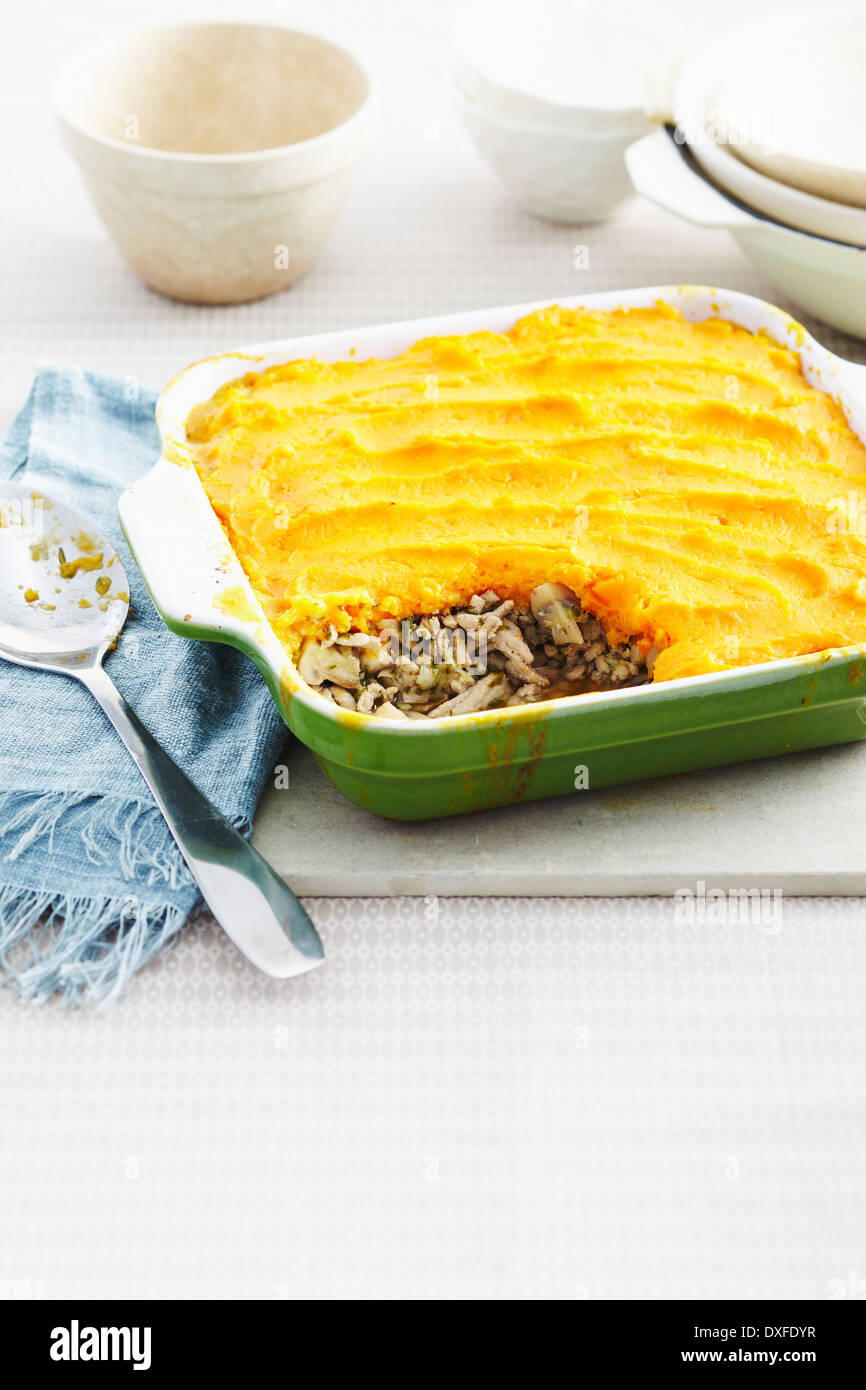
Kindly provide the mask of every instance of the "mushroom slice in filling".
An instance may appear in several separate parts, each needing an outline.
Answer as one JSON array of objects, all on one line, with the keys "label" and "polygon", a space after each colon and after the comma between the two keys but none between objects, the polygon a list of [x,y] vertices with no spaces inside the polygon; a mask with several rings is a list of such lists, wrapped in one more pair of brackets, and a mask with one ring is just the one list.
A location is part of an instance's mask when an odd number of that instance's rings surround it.
[{"label": "mushroom slice in filling", "polygon": [[497,707],[510,707],[594,689],[613,689],[650,682],[657,649],[647,638],[634,637],[622,645],[609,644],[599,620],[583,609],[575,592],[560,583],[544,582],[532,591],[528,605],[521,607],[491,590],[472,595],[467,605],[408,619],[385,619],[377,632],[337,634],[332,626],[327,638],[305,640],[298,661],[299,673],[309,686],[344,708],[399,722],[409,719],[446,718]]}]

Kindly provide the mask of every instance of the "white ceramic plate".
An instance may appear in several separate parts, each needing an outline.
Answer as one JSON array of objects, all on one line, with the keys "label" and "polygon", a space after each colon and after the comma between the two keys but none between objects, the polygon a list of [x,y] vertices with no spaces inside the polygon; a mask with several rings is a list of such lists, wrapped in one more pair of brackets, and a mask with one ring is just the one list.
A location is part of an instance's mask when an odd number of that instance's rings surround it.
[{"label": "white ceramic plate", "polygon": [[740,159],[771,178],[815,195],[866,209],[866,9],[848,6],[840,9],[824,9],[772,19],[751,29],[748,41],[740,45],[738,60],[723,75],[713,100],[728,141]]},{"label": "white ceramic plate", "polygon": [[[730,99],[723,113],[718,107],[718,95],[728,73],[735,72],[756,43],[760,47],[766,32],[774,32],[771,26],[759,25],[735,30],[696,52],[684,62],[675,81],[673,101],[675,121],[700,166],[716,182],[756,210],[797,229],[858,246],[866,246],[866,211],[792,187],[752,167],[734,152],[740,146],[723,143],[733,123],[744,127],[749,121],[749,109],[743,105],[738,109]],[[764,124],[765,144],[775,135],[777,120],[770,104],[752,108],[752,135],[759,133],[756,125]]]}]

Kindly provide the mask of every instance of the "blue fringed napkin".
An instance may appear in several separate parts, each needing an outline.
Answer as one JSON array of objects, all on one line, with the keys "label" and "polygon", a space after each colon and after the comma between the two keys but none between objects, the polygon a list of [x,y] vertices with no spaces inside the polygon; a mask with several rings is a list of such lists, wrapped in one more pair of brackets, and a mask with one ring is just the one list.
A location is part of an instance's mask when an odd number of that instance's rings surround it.
[{"label": "blue fringed napkin", "polygon": [[[196,904],[198,891],[139,772],[89,692],[72,679],[18,668],[0,659],[0,964],[8,982],[25,1000],[40,1001],[57,992],[72,1005],[117,997],[133,974],[176,934]],[[151,466],[159,452],[153,396],[119,380],[78,369],[44,368],[37,374],[29,399],[0,446],[0,475],[25,482],[83,512],[118,550],[130,580],[131,612],[118,646],[105,667],[142,720],[208,797],[242,830],[249,830],[258,795],[286,737],[286,730],[254,665],[229,647],[193,642],[171,635],[159,619],[120,532],[115,511],[120,492]]]}]

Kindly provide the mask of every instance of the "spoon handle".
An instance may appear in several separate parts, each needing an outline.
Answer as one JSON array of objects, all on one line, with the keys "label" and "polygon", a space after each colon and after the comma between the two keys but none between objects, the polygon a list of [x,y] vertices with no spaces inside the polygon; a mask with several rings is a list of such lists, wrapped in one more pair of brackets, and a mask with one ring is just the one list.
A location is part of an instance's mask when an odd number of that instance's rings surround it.
[{"label": "spoon handle", "polygon": [[272,977],[285,978],[307,972],[322,963],[325,954],[316,929],[300,902],[262,857],[192,783],[141,722],[99,663],[76,672],[98,701],[131,754],[154,795],[175,840],[212,913],[235,945],[255,966]]}]

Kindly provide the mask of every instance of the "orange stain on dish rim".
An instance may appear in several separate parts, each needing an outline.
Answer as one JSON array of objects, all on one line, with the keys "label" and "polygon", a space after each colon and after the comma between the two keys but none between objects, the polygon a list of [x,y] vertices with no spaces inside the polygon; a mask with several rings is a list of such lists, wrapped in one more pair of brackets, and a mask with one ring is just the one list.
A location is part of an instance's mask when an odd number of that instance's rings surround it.
[{"label": "orange stain on dish rim", "polygon": [[238,585],[220,592],[214,597],[213,606],[224,615],[238,619],[244,622],[261,623],[261,614],[254,606],[248,594]]},{"label": "orange stain on dish rim", "polygon": [[[492,780],[496,788],[497,799],[506,804],[525,799],[530,789],[539,763],[545,755],[547,736],[546,719],[551,710],[534,705],[515,711],[499,711],[500,719],[495,726],[495,735],[487,744],[486,752]],[[524,738],[529,756],[524,756],[521,743]],[[471,774],[468,780],[464,777],[464,785],[471,787]]]}]

